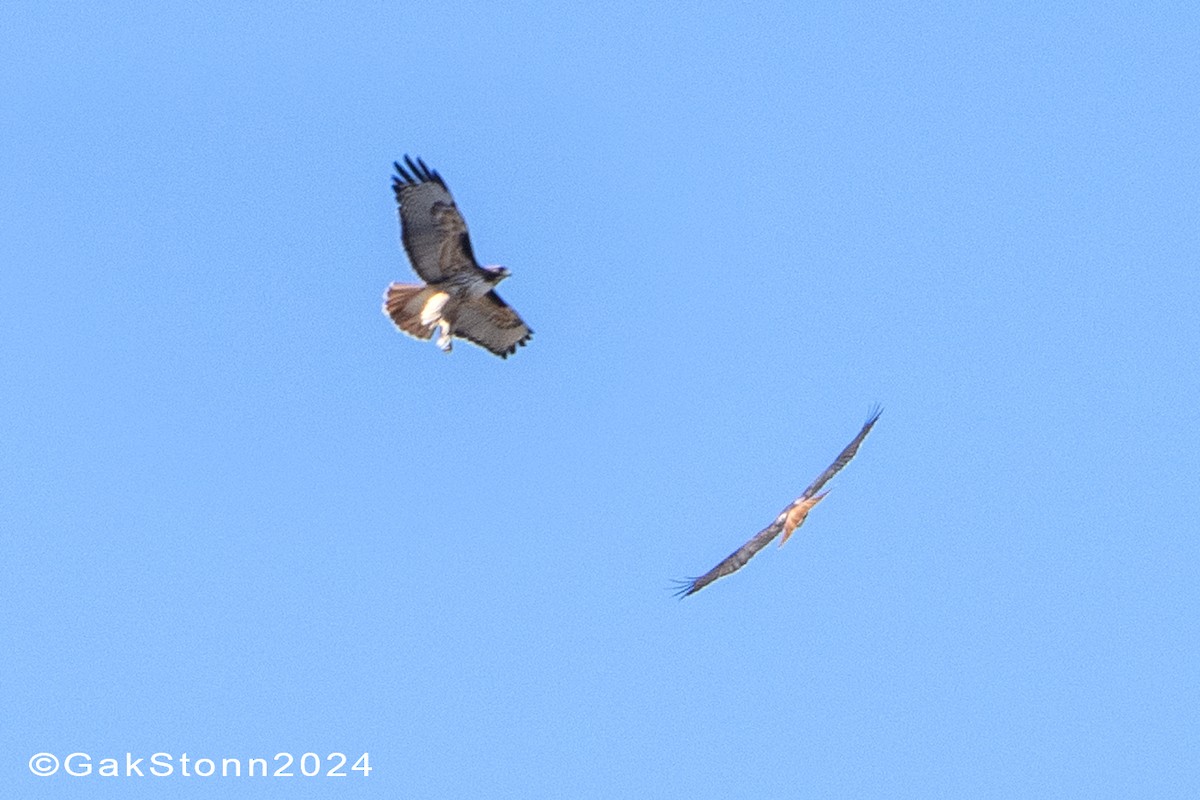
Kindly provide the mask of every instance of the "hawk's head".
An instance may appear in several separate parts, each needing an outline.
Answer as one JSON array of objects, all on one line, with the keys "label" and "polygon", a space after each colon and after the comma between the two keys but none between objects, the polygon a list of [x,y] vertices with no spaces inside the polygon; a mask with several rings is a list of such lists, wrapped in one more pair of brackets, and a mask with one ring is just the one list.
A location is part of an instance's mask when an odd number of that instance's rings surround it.
[{"label": "hawk's head", "polygon": [[506,267],[498,265],[490,265],[482,268],[490,275],[490,282],[496,284],[512,274]]}]

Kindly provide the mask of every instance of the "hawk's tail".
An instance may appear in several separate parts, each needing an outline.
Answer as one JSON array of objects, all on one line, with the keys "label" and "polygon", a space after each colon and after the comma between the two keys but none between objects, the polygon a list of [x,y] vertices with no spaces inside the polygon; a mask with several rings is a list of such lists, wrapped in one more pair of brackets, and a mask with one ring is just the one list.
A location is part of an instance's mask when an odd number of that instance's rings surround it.
[{"label": "hawk's tail", "polygon": [[437,323],[437,319],[431,320],[422,317],[428,317],[424,312],[431,298],[438,293],[436,289],[425,285],[393,283],[385,291],[383,310],[400,330],[409,335],[426,340],[430,338]]}]

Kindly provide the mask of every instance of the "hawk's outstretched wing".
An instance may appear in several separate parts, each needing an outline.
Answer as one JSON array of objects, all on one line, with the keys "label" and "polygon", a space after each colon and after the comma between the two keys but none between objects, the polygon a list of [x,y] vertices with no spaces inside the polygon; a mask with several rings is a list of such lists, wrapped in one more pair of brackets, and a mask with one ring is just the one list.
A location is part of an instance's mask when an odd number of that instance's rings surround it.
[{"label": "hawk's outstretched wing", "polygon": [[676,597],[685,597],[698,591],[709,584],[738,570],[777,536],[783,530],[783,521],[786,515],[786,510],[769,525],[732,553],[706,574],[700,577],[676,581]]},{"label": "hawk's outstretched wing", "polygon": [[399,208],[403,244],[416,273],[427,283],[438,282],[448,277],[478,268],[469,239],[466,223],[456,207],[452,196],[441,176],[418,158],[416,162],[405,155],[406,170],[399,162],[393,162],[397,174],[393,178],[393,188]]},{"label": "hawk's outstretched wing", "polygon": [[793,531],[802,524],[809,511],[824,498],[826,494],[817,494],[823,486],[853,458],[865,438],[880,416],[882,409],[876,408],[855,438],[843,450],[831,465],[805,490],[803,494],[781,512],[772,523],[758,533],[707,573],[700,577],[677,582],[677,596],[684,597],[696,592],[713,582],[738,570],[782,532],[786,541]]},{"label": "hawk's outstretched wing", "polygon": [[804,491],[799,500],[806,500],[814,496],[822,487],[854,458],[861,444],[877,421],[883,410],[877,406],[871,410],[869,418],[855,438],[843,450],[831,465],[815,480]]},{"label": "hawk's outstretched wing", "polygon": [[475,299],[464,300],[445,312],[451,316],[454,335],[467,339],[504,358],[513,353],[518,346],[524,346],[533,333],[514,310],[493,291]]}]

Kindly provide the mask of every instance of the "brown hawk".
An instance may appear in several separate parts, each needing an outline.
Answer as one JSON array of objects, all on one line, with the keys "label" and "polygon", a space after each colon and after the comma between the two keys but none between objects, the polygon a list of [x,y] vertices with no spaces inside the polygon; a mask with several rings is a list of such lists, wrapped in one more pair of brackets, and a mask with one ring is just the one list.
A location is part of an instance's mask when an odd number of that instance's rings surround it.
[{"label": "brown hawk", "polygon": [[809,511],[823,499],[829,492],[817,494],[821,488],[853,458],[865,438],[880,416],[881,409],[876,408],[855,438],[843,450],[836,459],[795,501],[790,504],[765,528],[703,576],[678,582],[676,596],[685,597],[698,591],[709,584],[738,570],[782,532],[781,546],[804,521]]},{"label": "brown hawk", "polygon": [[438,326],[441,330],[436,343],[445,352],[451,352],[453,337],[464,338],[505,359],[528,341],[533,332],[493,288],[511,273],[503,266],[481,267],[475,259],[465,223],[442,177],[419,159],[404,158],[407,169],[394,161],[393,188],[399,209],[403,245],[415,272],[426,284],[391,283],[385,292],[383,309],[401,332],[428,341]]}]

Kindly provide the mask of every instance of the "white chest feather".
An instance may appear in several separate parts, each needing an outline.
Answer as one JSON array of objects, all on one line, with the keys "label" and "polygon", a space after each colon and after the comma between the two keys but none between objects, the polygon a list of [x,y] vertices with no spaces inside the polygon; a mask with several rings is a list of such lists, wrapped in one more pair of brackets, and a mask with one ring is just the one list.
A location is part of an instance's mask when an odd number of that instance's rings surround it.
[{"label": "white chest feather", "polygon": [[420,318],[422,326],[429,327],[439,322],[442,317],[442,312],[450,296],[445,292],[436,292],[427,299],[421,311]]}]

